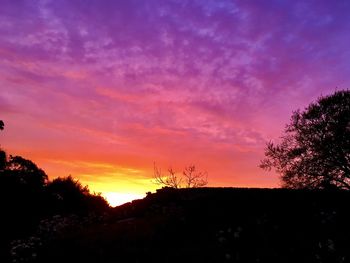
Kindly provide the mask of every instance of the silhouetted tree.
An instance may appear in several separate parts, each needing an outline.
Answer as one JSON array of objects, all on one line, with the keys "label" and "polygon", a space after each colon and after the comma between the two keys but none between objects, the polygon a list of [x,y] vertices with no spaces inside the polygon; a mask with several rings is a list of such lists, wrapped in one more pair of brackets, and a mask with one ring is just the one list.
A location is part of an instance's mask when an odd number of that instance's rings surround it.
[{"label": "silhouetted tree", "polygon": [[171,168],[168,169],[168,175],[164,176],[162,173],[160,168],[157,168],[155,164],[154,165],[154,173],[155,183],[161,185],[165,187],[178,188],[180,188],[182,180],[182,178],[177,177],[173,169]]},{"label": "silhouetted tree", "polygon": [[184,182],[184,187],[189,188],[203,187],[208,184],[207,177],[207,173],[197,171],[194,165],[191,165],[185,168],[183,172],[183,177],[176,175],[175,171],[171,168],[168,169],[168,175],[163,175],[160,168],[157,168],[154,163],[154,175],[155,183],[164,187],[179,188],[183,187]]},{"label": "silhouetted tree", "polygon": [[185,184],[185,187],[190,188],[202,187],[206,185],[207,185],[208,181],[207,180],[207,173],[205,172],[197,171],[195,165],[191,165],[187,167],[186,167],[183,172]]},{"label": "silhouetted tree", "polygon": [[[44,171],[38,167],[35,163],[20,156],[8,156],[0,147],[0,207],[1,211],[0,222],[0,262],[9,262],[9,252],[11,240],[20,239],[27,236],[31,236],[37,228],[42,219],[58,214],[68,216],[67,214],[80,215],[84,216],[92,214],[100,214],[106,211],[110,207],[105,199],[99,194],[91,194],[86,186],[84,187],[76,180],[71,177],[63,178],[59,178],[49,182],[48,177]],[[4,129],[4,124],[0,119],[0,130]],[[24,257],[21,261],[30,261],[29,256],[26,260]]]},{"label": "silhouetted tree", "polygon": [[51,182],[48,183],[47,187],[52,193],[56,193],[62,196],[63,199],[63,197],[76,196],[82,196],[86,194],[89,194],[89,190],[87,186],[83,186],[79,181],[80,180],[76,180],[70,175],[67,177],[60,177],[56,178]]},{"label": "silhouetted tree", "polygon": [[31,161],[24,158],[20,156],[14,156],[10,155],[10,157],[5,166],[5,171],[13,177],[17,177],[16,178],[19,182],[19,183],[27,185],[31,187],[44,187],[48,179],[48,177],[42,169],[38,168],[36,164]]},{"label": "silhouetted tree", "polygon": [[77,211],[86,210],[85,203],[85,196],[89,194],[88,188],[83,186],[79,181],[74,179],[70,176],[66,177],[59,177],[48,183],[47,188],[48,193],[50,194],[53,199],[54,210],[59,211],[59,213],[71,213]]},{"label": "silhouetted tree", "polygon": [[91,194],[87,186],[83,186],[79,181],[80,180],[76,180],[71,176],[66,177],[60,177],[55,179],[47,184],[47,190],[53,200],[53,205],[55,210],[66,213],[79,212],[100,211],[108,208],[108,204],[104,198],[98,194]]},{"label": "silhouetted tree", "polygon": [[0,180],[1,191],[0,192],[0,205],[1,209],[0,226],[6,226],[1,231],[0,244],[6,245],[9,240],[21,237],[27,235],[33,230],[40,220],[47,212],[47,206],[45,192],[45,187],[47,180],[47,176],[44,171],[39,168],[31,161],[18,156],[12,156],[8,157],[4,151],[0,151],[1,159]]},{"label": "silhouetted tree", "polygon": [[336,92],[332,95],[319,98],[316,103],[312,103],[303,111],[298,110],[293,113],[291,121],[286,127],[280,143],[275,145],[272,141],[268,143],[265,152],[266,157],[261,163],[259,167],[270,170],[273,166],[279,174],[280,172],[284,187],[295,188],[328,189],[334,188],[343,189],[350,189],[350,90]]}]

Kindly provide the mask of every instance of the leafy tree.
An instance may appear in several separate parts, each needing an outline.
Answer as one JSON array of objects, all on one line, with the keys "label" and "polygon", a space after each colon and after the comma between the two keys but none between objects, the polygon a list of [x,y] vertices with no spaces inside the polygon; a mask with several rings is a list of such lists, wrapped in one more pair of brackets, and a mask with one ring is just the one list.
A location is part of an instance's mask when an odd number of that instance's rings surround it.
[{"label": "leafy tree", "polygon": [[91,194],[87,186],[83,186],[79,181],[74,179],[71,175],[67,177],[59,177],[55,179],[47,184],[47,191],[51,196],[52,201],[52,205],[54,209],[61,213],[72,212],[78,212],[101,211],[107,209],[108,205],[105,199],[101,196],[97,194]]},{"label": "leafy tree", "polygon": [[315,103],[312,103],[303,111],[298,110],[293,113],[290,122],[286,127],[280,143],[276,144],[269,142],[265,150],[265,159],[261,161],[260,167],[269,170],[274,167],[281,176],[283,187],[292,188],[329,189],[350,189],[350,90],[343,91],[338,91],[331,95],[319,98]]},{"label": "leafy tree", "polygon": [[31,161],[18,156],[12,156],[8,157],[4,151],[0,151],[1,156],[0,181],[1,190],[0,193],[0,202],[1,212],[0,225],[5,227],[1,230],[0,244],[5,243],[12,239],[18,238],[27,235],[34,230],[35,226],[46,213],[47,209],[47,205],[45,193],[45,187],[47,180],[47,176],[44,171],[39,168]]},{"label": "leafy tree", "polygon": [[177,176],[174,170],[171,168],[168,169],[168,174],[164,176],[161,171],[161,169],[157,168],[154,163],[154,178],[156,184],[161,185],[165,187],[178,188],[186,187],[187,188],[193,188],[202,187],[208,184],[207,177],[207,173],[203,172],[197,171],[195,165],[191,165],[187,167],[183,170],[183,176]]},{"label": "leafy tree", "polygon": [[69,198],[73,198],[75,196],[83,196],[89,194],[89,190],[87,186],[83,186],[79,181],[74,179],[71,175],[67,177],[60,177],[56,178],[51,182],[48,183],[47,188],[51,191],[49,192],[55,193],[61,196],[61,198],[65,198],[65,197]]},{"label": "leafy tree", "polygon": [[0,121],[0,130],[3,130],[4,128],[4,123],[1,119]]},{"label": "leafy tree", "polygon": [[52,204],[55,210],[61,213],[65,213],[69,212],[69,213],[78,211],[79,212],[82,210],[86,210],[85,203],[85,198],[89,193],[88,188],[83,186],[79,181],[74,179],[70,176],[66,177],[59,177],[48,183],[47,188],[48,193],[51,195],[52,200]]},{"label": "leafy tree", "polygon": [[35,163],[20,156],[13,156],[11,154],[9,160],[6,162],[5,171],[13,177],[16,177],[19,182],[26,185],[33,187],[44,187],[48,179],[48,177],[44,171],[38,167]]}]

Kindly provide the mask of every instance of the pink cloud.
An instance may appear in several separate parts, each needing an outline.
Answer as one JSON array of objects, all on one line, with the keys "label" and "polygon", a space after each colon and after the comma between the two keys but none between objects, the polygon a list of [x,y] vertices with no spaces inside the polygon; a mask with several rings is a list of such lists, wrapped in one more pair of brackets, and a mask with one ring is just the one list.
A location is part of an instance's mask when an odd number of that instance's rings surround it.
[{"label": "pink cloud", "polygon": [[[212,185],[249,186],[277,186],[276,175],[266,176],[256,167],[262,157],[265,141],[278,137],[293,110],[302,108],[321,94],[330,94],[336,87],[345,88],[349,85],[350,55],[348,48],[350,25],[347,16],[350,6],[344,2],[313,1],[306,3],[272,1],[268,2],[233,1],[92,1],[87,4],[74,1],[40,1],[36,3],[4,1],[0,13],[0,113],[6,124],[6,131],[2,135],[2,145],[16,153],[27,155],[44,164],[55,176],[72,168],[64,163],[109,163],[123,165],[144,171],[144,177],[151,177],[153,160],[165,166],[173,165],[181,168],[190,162],[196,163],[210,172]],[[55,159],[61,160],[63,168],[51,162]],[[91,174],[98,174],[98,169],[90,168]],[[83,173],[85,168],[71,170]]]}]

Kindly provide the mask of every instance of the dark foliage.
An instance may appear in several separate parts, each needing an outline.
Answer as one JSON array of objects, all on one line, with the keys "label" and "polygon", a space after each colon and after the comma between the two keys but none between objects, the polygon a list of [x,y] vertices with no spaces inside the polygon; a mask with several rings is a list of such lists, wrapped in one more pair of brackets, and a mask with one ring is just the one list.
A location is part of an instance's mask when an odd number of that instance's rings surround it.
[{"label": "dark foliage", "polygon": [[103,197],[99,195],[92,195],[89,190],[87,186],[83,186],[78,180],[76,180],[70,176],[64,178],[59,177],[48,183],[46,188],[51,198],[51,209],[61,214],[72,213],[80,213],[86,211],[96,211],[105,209],[108,205]]},{"label": "dark foliage", "polygon": [[281,174],[283,186],[291,188],[334,189],[350,189],[350,91],[338,91],[332,95],[319,98],[317,102],[311,104],[303,111],[297,111],[293,113],[290,124],[286,126],[285,132],[280,144],[268,143],[265,153],[266,157],[261,163],[261,167],[267,169],[276,168],[276,171]]},{"label": "dark foliage", "polygon": [[190,262],[283,262],[287,263],[302,262],[328,262],[337,263],[350,261],[350,253],[348,246],[350,239],[348,202],[350,195],[349,191],[323,191],[276,189],[195,188],[183,189],[165,188],[154,194],[149,194],[146,198],[115,208],[108,218],[91,227],[70,232],[41,250],[38,262]]},{"label": "dark foliage", "polygon": [[4,123],[1,119],[0,121],[0,130],[3,130],[4,128]]},{"label": "dark foliage", "polygon": [[19,156],[13,156],[11,154],[9,159],[6,163],[3,176],[7,176],[12,178],[16,183],[24,185],[28,188],[36,189],[43,188],[46,184],[48,177],[42,169],[38,168],[36,164],[31,161]]},{"label": "dark foliage", "polygon": [[109,207],[106,201],[99,195],[91,194],[87,187],[83,187],[79,182],[71,177],[56,179],[50,182],[46,173],[31,161],[19,156],[13,156],[7,157],[6,152],[0,149],[0,207],[1,211],[0,222],[0,262],[6,262],[9,258],[9,252],[12,241],[30,236],[37,230],[42,220],[52,217],[56,215],[67,216],[74,214],[80,216],[86,216],[92,213],[101,214],[106,211]]}]

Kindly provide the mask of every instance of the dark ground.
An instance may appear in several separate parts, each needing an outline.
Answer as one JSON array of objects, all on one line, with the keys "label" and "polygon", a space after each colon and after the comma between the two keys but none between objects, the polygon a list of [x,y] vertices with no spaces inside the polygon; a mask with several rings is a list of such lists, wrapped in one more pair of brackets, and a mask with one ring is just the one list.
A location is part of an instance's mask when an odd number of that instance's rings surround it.
[{"label": "dark ground", "polygon": [[22,240],[12,251],[12,258],[20,262],[227,262],[350,262],[350,212],[349,208],[350,192],[338,191],[329,192],[279,189],[197,188],[199,189],[163,189],[154,194],[150,194],[144,199],[135,201],[113,209],[103,216],[86,218],[72,217],[57,218],[48,222],[31,240]]}]

